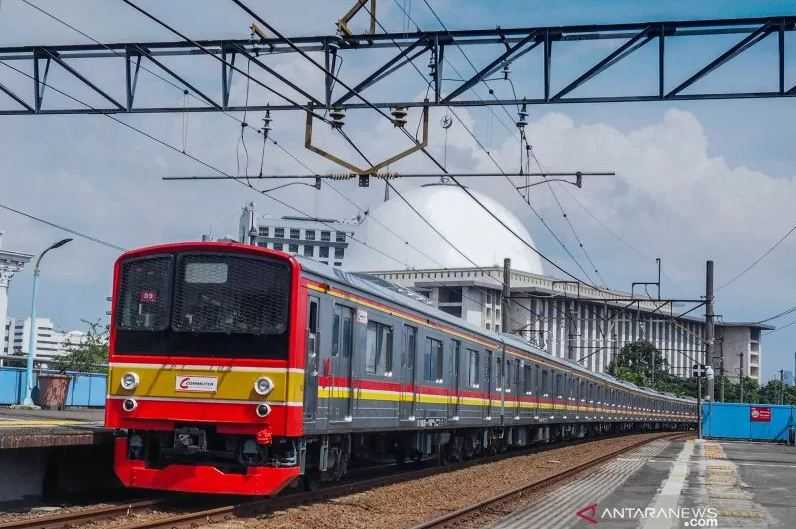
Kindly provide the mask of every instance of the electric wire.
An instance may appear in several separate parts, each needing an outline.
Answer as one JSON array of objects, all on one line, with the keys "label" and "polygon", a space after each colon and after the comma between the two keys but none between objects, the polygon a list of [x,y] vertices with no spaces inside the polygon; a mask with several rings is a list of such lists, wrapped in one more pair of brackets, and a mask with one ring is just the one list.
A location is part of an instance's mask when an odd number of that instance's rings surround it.
[{"label": "electric wire", "polygon": [[796,306],[792,306],[776,314],[766,318],[756,321],[757,324],[761,324],[778,319],[782,317],[796,312]]},{"label": "electric wire", "polygon": [[[197,48],[204,53],[237,72],[247,77],[269,92],[297,108],[303,109],[322,121],[329,123],[324,116],[317,114],[313,108],[307,105],[300,103],[272,88],[258,79],[248,75],[242,70],[231,63],[225,60],[198,42],[188,37],[173,27],[134,3],[130,0],[120,0],[138,12]],[[311,99],[315,99],[308,94],[302,93]],[[304,51],[298,50],[302,53]]]},{"label": "electric wire", "polygon": [[[566,221],[576,242],[581,249],[588,263],[589,263],[597,278],[602,282],[603,286],[608,286],[605,280],[602,276],[586,248],[571,219],[564,208],[552,184],[548,182],[547,186],[553,197],[563,217]],[[531,147],[528,151],[541,172],[545,171],[534,151]],[[530,146],[525,138],[526,146]]]},{"label": "electric wire", "polygon": [[[441,266],[441,263],[400,236],[396,232],[380,221],[375,217],[370,217],[394,236],[423,256]],[[31,4],[31,6],[46,15],[51,17],[94,42],[107,48],[113,50],[89,35],[68,23],[43,10],[37,6]],[[271,140],[277,147],[313,174],[314,171],[303,162],[288,151],[275,140]],[[332,190],[351,204],[355,206],[360,212],[364,211],[358,204],[330,184],[327,184]],[[277,190],[297,183],[286,184],[263,190],[257,189],[252,186],[247,180],[246,186],[262,194]],[[249,60],[247,65],[246,106],[248,105],[249,86],[250,84],[249,69],[251,61]],[[245,141],[243,134],[246,124],[245,118],[246,114],[244,111],[244,120],[240,120],[241,126],[241,134],[240,141],[244,142],[244,150],[246,150]],[[370,163],[358,148],[343,131],[340,131],[344,138]],[[168,80],[152,72],[157,77],[178,89],[182,90],[181,88]],[[264,138],[263,153],[261,156],[261,171],[262,169],[262,162],[264,155],[265,141],[269,138],[263,133]],[[238,176],[240,176],[240,161],[238,158]],[[248,176],[248,160],[246,166],[246,176]],[[401,263],[401,261],[393,258],[395,262]],[[314,187],[308,184],[301,184],[310,187]],[[388,257],[385,253],[379,252]],[[377,250],[370,246],[371,249]],[[183,149],[183,154],[186,154]]]},{"label": "electric wire", "polygon": [[0,208],[25,217],[27,218],[79,237],[109,248],[124,252],[128,249],[98,238],[54,222],[45,219],[23,211],[4,204],[0,204]]},{"label": "electric wire", "polygon": [[[285,207],[306,217],[311,217],[309,213],[285,201],[264,192],[241,179],[230,174],[193,154],[183,151],[177,147],[139,128],[119,119],[113,115],[99,110],[88,103],[48,83],[39,81],[43,85],[67,98],[92,110],[116,123],[121,125],[168,149],[184,156],[214,172],[229,178],[257,193]],[[403,262],[346,232],[346,237],[382,255],[390,260],[408,268],[408,264]],[[33,76],[9,64],[5,61],[0,60],[1,64],[26,77],[33,81]],[[333,230],[337,229],[329,223],[320,222]]]},{"label": "electric wire", "polygon": [[[598,279],[607,287],[607,283],[602,276],[593,261],[565,210],[555,191],[549,183],[548,187],[552,194],[563,216],[570,228],[577,243],[583,252],[585,257]],[[423,0],[426,5],[442,28],[450,35],[450,31],[432,6],[428,0]],[[476,74],[480,72],[460,45],[454,41],[454,44]],[[494,91],[484,78],[480,81],[488,88],[490,94],[497,100]],[[576,261],[577,265],[587,278],[592,281],[590,274]],[[501,105],[501,107],[509,118],[513,119],[505,105]],[[516,93],[513,83],[508,78],[513,93],[516,100]],[[544,171],[534,153],[533,156],[542,173]],[[521,140],[527,144],[527,140],[521,132]],[[482,145],[482,150],[486,150]]]},{"label": "electric wire", "polygon": [[[576,277],[551,260],[526,241],[512,230],[508,230],[530,249],[544,260],[569,277],[599,291],[603,290],[591,283],[592,281],[587,272],[554,231],[533,206],[529,203],[523,200],[555,239],[562,247],[568,255],[589,280],[588,282]],[[454,109],[449,106],[448,109],[476,143],[487,155],[492,162],[503,175],[515,191],[519,194],[519,192],[502,167],[483,144],[458,115]],[[503,222],[479,201],[479,205],[493,217],[505,226]],[[376,23],[385,34],[389,33],[377,17],[373,17]],[[425,80],[424,74],[418,68],[411,59],[410,63],[418,74]],[[393,39],[391,39],[393,43],[399,50],[404,49]],[[447,176],[448,172],[446,168],[437,164]],[[454,178],[449,176],[456,184],[463,188],[463,186]],[[412,21],[415,25],[419,27],[413,19]]]},{"label": "electric wire", "polygon": [[717,292],[732,284],[751,270],[762,261],[787,239],[788,239],[793,232],[796,231],[796,225],[792,227],[771,246],[766,250],[748,266],[729,280],[718,287]]}]

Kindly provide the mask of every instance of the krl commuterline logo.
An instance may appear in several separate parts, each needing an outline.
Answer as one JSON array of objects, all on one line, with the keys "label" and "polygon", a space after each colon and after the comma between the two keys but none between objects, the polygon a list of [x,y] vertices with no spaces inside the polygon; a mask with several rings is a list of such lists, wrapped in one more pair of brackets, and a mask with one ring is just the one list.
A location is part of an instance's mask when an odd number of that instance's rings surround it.
[{"label": "krl commuterline logo", "polygon": [[597,504],[593,503],[582,508],[576,512],[576,516],[590,524],[595,525],[604,520],[623,520],[662,519],[671,519],[682,520],[685,527],[718,527],[718,509],[711,507],[688,508],[684,507],[670,508],[634,508],[630,507],[614,508],[605,508],[600,512]]}]

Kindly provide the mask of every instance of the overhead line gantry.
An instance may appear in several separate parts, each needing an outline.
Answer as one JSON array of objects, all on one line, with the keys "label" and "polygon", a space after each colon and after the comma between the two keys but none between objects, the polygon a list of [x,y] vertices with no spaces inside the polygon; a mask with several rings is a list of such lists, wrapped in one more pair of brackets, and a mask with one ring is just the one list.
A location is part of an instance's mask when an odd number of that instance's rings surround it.
[{"label": "overhead line gantry", "polygon": [[[292,37],[293,48],[278,38],[188,41],[0,47],[0,63],[29,63],[17,66],[24,71],[32,71],[34,79],[30,93],[21,93],[7,83],[10,70],[0,74],[0,91],[9,97],[8,107],[0,108],[0,115],[193,112],[306,110],[306,105],[283,102],[272,104],[231,104],[230,89],[236,59],[249,60],[265,74],[275,77],[274,88],[303,95],[314,94],[307,106],[349,109],[370,108],[369,104],[352,98],[355,94],[383,83],[412,61],[428,55],[430,64],[429,80],[433,90],[428,102],[409,97],[389,101],[375,93],[367,99],[376,108],[455,106],[470,107],[496,105],[589,103],[790,97],[796,95],[796,86],[788,86],[785,73],[785,35],[796,30],[796,16],[777,17],[653,22],[591,25],[404,32],[396,33]],[[395,49],[396,45],[401,49],[359,81],[350,81],[352,89],[336,96],[334,79],[327,73],[323,85],[311,90],[277,73],[273,66],[266,64],[269,58],[302,52],[322,52],[326,69],[332,72],[340,54],[379,49]],[[708,77],[718,68],[769,37],[777,39],[775,75],[777,86],[757,91],[722,91],[721,87],[694,92],[694,84]],[[657,89],[653,93],[621,94],[626,88],[623,83],[615,83],[616,94],[577,97],[572,92],[587,85],[593,78],[651,43],[657,43],[658,52],[653,60],[657,67]],[[535,74],[543,85],[539,94],[521,93],[512,98],[468,99],[465,94],[478,83],[537,49],[541,50],[542,58]],[[667,77],[667,65],[679,55],[666,46],[673,38],[723,36],[739,36],[734,44],[689,75],[674,80]],[[138,75],[143,61],[148,61],[199,96],[196,104],[180,106],[145,104],[136,99]],[[600,43],[605,41],[619,41],[615,49],[559,87],[553,86],[550,72],[568,58],[554,53],[557,42]],[[47,78],[54,63],[111,105],[92,108],[71,108],[45,104]],[[223,59],[218,70],[218,94],[201,91],[191,84],[186,75],[163,62],[166,57],[199,57],[207,54],[207,50]],[[470,78],[453,82],[443,79],[445,49],[452,47],[482,47],[486,62]],[[112,88],[89,78],[79,70],[89,60],[115,59],[125,80],[123,94],[114,94]]]}]

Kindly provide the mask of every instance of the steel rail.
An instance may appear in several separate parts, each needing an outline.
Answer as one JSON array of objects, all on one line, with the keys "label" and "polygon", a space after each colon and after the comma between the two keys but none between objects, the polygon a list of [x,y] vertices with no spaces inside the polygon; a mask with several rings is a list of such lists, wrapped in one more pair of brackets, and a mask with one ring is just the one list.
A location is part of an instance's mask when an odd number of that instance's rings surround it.
[{"label": "steel rail", "polygon": [[496,506],[514,497],[532,493],[543,487],[562,482],[584,471],[599,465],[624,453],[660,439],[668,439],[672,440],[691,434],[679,432],[677,433],[670,433],[642,440],[591,460],[549,477],[546,477],[499,494],[485,500],[446,514],[434,519],[415,525],[410,529],[437,529],[461,524],[465,519],[477,517],[479,512]]},{"label": "steel rail", "polygon": [[57,529],[70,528],[80,524],[105,520],[122,516],[127,516],[131,513],[147,509],[163,504],[166,500],[162,499],[143,500],[125,504],[106,506],[63,513],[58,513],[8,522],[0,524],[0,529]]}]

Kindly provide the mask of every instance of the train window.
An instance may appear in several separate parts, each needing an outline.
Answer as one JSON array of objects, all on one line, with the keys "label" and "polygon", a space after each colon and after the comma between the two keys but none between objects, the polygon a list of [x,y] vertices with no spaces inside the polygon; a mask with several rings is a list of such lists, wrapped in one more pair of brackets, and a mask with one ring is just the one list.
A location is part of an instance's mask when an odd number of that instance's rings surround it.
[{"label": "train window", "polygon": [[451,366],[451,371],[453,378],[453,383],[455,388],[458,388],[460,383],[461,357],[461,342],[457,340],[451,340],[452,361]]},{"label": "train window", "polygon": [[424,379],[427,381],[440,383],[443,379],[443,349],[442,342],[436,339],[428,337],[426,341],[426,347],[424,355]]},{"label": "train window", "polygon": [[169,324],[171,297],[171,279],[174,259],[170,256],[131,260],[122,264],[120,278],[120,284],[117,310],[119,315],[117,323],[118,329],[140,331],[158,331],[166,329]]},{"label": "train window", "polygon": [[533,365],[525,364],[523,367],[523,390],[526,395],[532,393],[533,383],[532,379],[533,375]]},{"label": "train window", "polygon": [[548,370],[544,369],[543,368],[542,373],[541,386],[540,391],[545,394],[549,394],[549,374]]},{"label": "train window", "polygon": [[554,396],[557,398],[561,396],[562,394],[562,389],[563,385],[562,380],[562,374],[558,373],[556,373],[555,378],[555,392]]},{"label": "train window", "polygon": [[392,333],[392,327],[370,320],[367,325],[366,340],[366,372],[369,374],[377,374],[379,375],[390,374],[392,363],[393,331]]},{"label": "train window", "polygon": [[472,349],[468,349],[468,385],[473,388],[479,388],[480,362],[479,352]]},{"label": "train window", "polygon": [[516,391],[520,392],[521,366],[521,362],[519,359],[515,359],[514,374],[514,386]]},{"label": "train window", "polygon": [[401,360],[401,365],[404,372],[410,372],[412,377],[414,377],[414,370],[416,350],[417,332],[417,328],[411,326],[405,325],[404,329],[403,352]]},{"label": "train window", "polygon": [[352,308],[340,305],[335,305],[334,320],[332,332],[332,347],[331,356],[338,356],[342,353],[346,357],[350,357],[353,345],[353,326],[354,312]]}]

